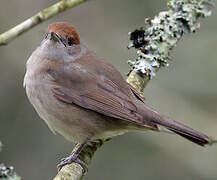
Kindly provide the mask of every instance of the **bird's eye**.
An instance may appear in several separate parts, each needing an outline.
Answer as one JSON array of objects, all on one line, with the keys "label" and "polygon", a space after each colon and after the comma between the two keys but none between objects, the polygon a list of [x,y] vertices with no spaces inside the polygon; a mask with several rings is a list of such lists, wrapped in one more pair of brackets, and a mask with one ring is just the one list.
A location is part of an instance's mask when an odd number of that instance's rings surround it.
[{"label": "bird's eye", "polygon": [[74,39],[70,38],[68,40],[68,45],[71,46],[73,45],[73,40]]}]

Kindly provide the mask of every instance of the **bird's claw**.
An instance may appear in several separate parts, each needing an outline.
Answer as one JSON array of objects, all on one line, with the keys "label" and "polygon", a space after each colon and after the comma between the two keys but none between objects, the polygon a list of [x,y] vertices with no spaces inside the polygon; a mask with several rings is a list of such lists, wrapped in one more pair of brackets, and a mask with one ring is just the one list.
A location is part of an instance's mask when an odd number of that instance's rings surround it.
[{"label": "bird's claw", "polygon": [[75,163],[77,163],[81,165],[84,171],[85,174],[88,170],[88,167],[86,163],[79,159],[77,155],[71,154],[73,155],[71,155],[68,157],[61,159],[61,161],[57,166],[58,171],[60,171],[62,167],[68,164],[70,164],[74,162]]}]

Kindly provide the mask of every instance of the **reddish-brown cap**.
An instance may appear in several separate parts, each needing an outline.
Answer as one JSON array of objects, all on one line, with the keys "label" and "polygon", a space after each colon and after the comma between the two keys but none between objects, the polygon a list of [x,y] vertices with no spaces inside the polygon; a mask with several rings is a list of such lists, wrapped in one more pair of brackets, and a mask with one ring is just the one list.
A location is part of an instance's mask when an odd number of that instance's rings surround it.
[{"label": "reddish-brown cap", "polygon": [[50,33],[53,32],[62,37],[64,37],[68,39],[71,39],[72,43],[75,44],[80,44],[80,37],[78,31],[71,25],[65,22],[55,22],[57,23],[53,23],[49,25],[46,31],[46,33]]}]

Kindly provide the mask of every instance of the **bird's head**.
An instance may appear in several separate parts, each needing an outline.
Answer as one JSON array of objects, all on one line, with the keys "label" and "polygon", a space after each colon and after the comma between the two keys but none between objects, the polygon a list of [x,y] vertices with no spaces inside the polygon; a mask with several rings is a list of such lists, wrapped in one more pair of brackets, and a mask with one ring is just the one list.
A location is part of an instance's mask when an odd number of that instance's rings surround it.
[{"label": "bird's head", "polygon": [[46,31],[45,40],[49,40],[53,42],[54,43],[58,42],[59,43],[64,45],[65,46],[71,46],[80,44],[80,37],[78,31],[71,25],[65,22],[57,22],[49,25]]}]

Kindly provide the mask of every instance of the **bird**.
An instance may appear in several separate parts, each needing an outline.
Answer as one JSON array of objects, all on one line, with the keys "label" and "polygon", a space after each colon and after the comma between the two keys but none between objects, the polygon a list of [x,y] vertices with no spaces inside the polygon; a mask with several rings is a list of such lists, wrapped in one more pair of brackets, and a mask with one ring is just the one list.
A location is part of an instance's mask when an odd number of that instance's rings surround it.
[{"label": "bird", "polygon": [[31,55],[26,64],[26,71],[24,79],[24,86],[28,98],[38,114],[47,124],[50,130],[61,135],[70,141],[81,144],[75,153],[64,159],[57,165],[60,170],[64,165],[76,162],[82,165],[82,167],[87,168],[86,164],[77,157],[86,144],[100,140],[104,140],[127,132],[132,130],[143,131],[149,130],[159,132],[164,127],[169,131],[179,135],[196,144],[203,146],[214,143],[212,137],[206,135],[159,113],[147,105],[144,101],[143,97],[129,84],[125,80],[117,69],[109,62],[102,57],[96,55],[96,53],[90,50],[80,42],[80,35],[76,28],[67,22],[56,22],[49,25],[41,43]]}]

